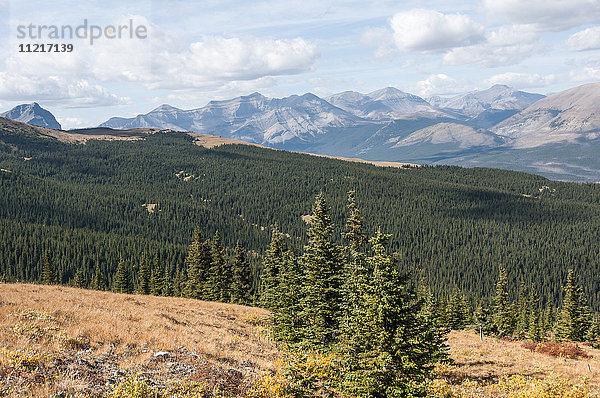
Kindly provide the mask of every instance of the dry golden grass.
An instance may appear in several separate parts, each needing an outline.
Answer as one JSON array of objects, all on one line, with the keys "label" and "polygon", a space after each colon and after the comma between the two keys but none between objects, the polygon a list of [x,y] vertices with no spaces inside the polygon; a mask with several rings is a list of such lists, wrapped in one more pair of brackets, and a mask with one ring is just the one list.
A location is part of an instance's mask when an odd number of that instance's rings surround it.
[{"label": "dry golden grass", "polygon": [[18,317],[9,315],[31,310],[46,313],[54,317],[64,334],[73,338],[83,336],[90,340],[91,345],[100,349],[124,350],[144,346],[151,355],[151,351],[173,351],[182,346],[189,350],[214,358],[239,362],[246,361],[261,369],[271,369],[276,358],[276,350],[262,333],[268,313],[264,310],[236,305],[198,301],[190,299],[119,294],[55,286],[20,284],[1,284],[0,289],[0,340],[3,347],[16,350],[25,343],[13,333],[8,333],[19,321]]},{"label": "dry golden grass", "polygon": [[581,347],[592,357],[584,359],[575,359],[559,358],[540,353],[530,351],[522,346],[523,342],[513,341],[507,341],[485,336],[481,342],[477,333],[470,331],[452,331],[448,337],[448,342],[451,348],[451,358],[456,362],[451,366],[439,366],[438,375],[454,386],[467,385],[484,387],[474,396],[505,397],[497,388],[497,382],[515,375],[527,376],[537,379],[557,377],[565,379],[575,384],[586,384],[593,393],[600,391],[600,350],[585,346]]}]

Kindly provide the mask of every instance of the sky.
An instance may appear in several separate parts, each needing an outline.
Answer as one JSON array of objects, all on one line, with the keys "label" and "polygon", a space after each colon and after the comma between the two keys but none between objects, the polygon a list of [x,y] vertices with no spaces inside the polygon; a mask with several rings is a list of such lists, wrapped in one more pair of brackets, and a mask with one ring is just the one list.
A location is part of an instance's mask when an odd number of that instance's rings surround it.
[{"label": "sky", "polygon": [[[600,81],[600,0],[567,0],[392,1],[316,0],[290,1],[281,0],[127,1],[55,1],[0,0],[0,111],[7,110],[18,104],[36,102],[53,113],[65,129],[95,126],[114,116],[130,117],[148,112],[164,103],[183,109],[201,108],[210,100],[227,99],[256,92],[275,98],[311,92],[323,97],[342,91],[351,90],[365,93],[389,86],[427,98],[434,95],[449,96],[502,84],[531,92],[549,94],[590,82]],[[26,46],[43,43],[61,51],[40,53],[21,52]],[[102,31],[101,37],[90,40],[91,25]],[[69,27],[75,31],[80,26],[80,37],[68,37]],[[61,52],[62,44],[74,46],[72,52]]]}]

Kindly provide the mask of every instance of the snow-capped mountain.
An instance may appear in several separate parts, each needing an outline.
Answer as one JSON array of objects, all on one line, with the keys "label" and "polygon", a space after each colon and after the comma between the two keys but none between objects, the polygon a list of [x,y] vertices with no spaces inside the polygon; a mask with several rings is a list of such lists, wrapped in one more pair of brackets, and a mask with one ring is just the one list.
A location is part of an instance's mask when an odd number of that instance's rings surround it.
[{"label": "snow-capped mountain", "polygon": [[30,104],[25,104],[19,105],[8,111],[0,114],[0,117],[2,117],[36,126],[49,128],[59,130],[61,129],[61,125],[56,120],[54,116],[48,111],[41,107],[38,103],[35,102]]}]

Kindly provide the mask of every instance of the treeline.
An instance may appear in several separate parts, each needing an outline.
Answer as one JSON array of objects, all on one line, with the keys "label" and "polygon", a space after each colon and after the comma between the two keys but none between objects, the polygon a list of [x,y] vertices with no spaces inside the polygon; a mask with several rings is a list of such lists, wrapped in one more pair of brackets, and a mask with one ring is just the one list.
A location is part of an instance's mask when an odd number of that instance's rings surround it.
[{"label": "treeline", "polygon": [[[152,263],[156,257],[173,284],[184,268],[189,240],[198,224],[211,240],[217,229],[230,253],[238,242],[246,249],[253,266],[268,246],[275,223],[296,250],[307,243],[305,220],[316,194],[322,190],[327,196],[334,225],[344,226],[346,193],[355,189],[365,218],[364,229],[368,236],[375,235],[378,226],[391,235],[389,250],[399,253],[398,266],[423,277],[439,298],[449,298],[459,289],[475,307],[479,298],[493,296],[498,263],[505,265],[510,280],[522,281],[528,286],[534,285],[544,306],[560,306],[568,268],[572,267],[581,280],[581,285],[594,311],[600,308],[600,257],[597,245],[597,232],[600,228],[600,187],[596,184],[576,184],[557,182],[524,173],[487,169],[466,169],[455,167],[386,168],[239,145],[230,145],[209,149],[193,145],[193,138],[183,133],[159,133],[137,141],[93,141],[76,145],[0,129],[0,170],[0,189],[0,275],[11,281],[40,282],[45,253],[51,253],[60,283],[68,283],[80,270],[88,283],[99,267],[109,287],[121,258],[135,276],[145,252]],[[519,296],[519,285],[508,287],[511,300]],[[336,244],[344,244],[339,229],[332,238]]]},{"label": "treeline", "polygon": [[515,299],[510,299],[510,286],[505,268],[500,266],[494,299],[479,299],[472,302],[457,289],[449,298],[437,298],[426,285],[420,285],[419,294],[439,324],[450,329],[458,330],[473,327],[477,331],[487,335],[538,342],[546,340],[587,342],[597,345],[600,339],[600,316],[591,310],[588,300],[580,284],[576,282],[574,271],[570,268],[563,289],[563,298],[559,307],[552,306],[550,299],[543,305],[535,286],[528,286],[523,283],[519,284],[518,295]]}]

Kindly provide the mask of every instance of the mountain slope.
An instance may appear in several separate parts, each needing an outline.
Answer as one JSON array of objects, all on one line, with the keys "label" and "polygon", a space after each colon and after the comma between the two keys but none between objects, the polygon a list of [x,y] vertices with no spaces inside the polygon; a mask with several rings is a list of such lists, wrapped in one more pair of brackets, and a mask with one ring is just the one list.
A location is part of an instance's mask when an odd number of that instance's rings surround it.
[{"label": "mountain slope", "polygon": [[600,83],[592,83],[561,92],[548,97],[535,103],[523,111],[499,124],[493,129],[497,134],[509,137],[513,140],[512,147],[517,148],[529,148],[536,147],[546,144],[566,141],[571,143],[584,139],[592,140],[597,138],[600,131]]},{"label": "mountain slope", "polygon": [[268,98],[257,93],[248,96],[244,96],[224,101],[211,101],[205,107],[189,110],[182,110],[164,105],[147,114],[128,119],[122,118],[112,118],[100,126],[118,128],[151,127],[218,135],[233,139],[247,141],[252,143],[278,145],[290,142],[310,142],[317,136],[325,134],[329,128],[351,127],[365,122],[359,118],[310,93],[299,96],[295,95],[279,99]]},{"label": "mountain slope", "polygon": [[48,111],[43,108],[36,102],[29,104],[25,104],[19,105],[8,111],[0,114],[0,117],[2,117],[36,126],[44,127],[59,130],[61,129],[61,125],[56,120],[54,116]]},{"label": "mountain slope", "polygon": [[514,110],[519,111],[526,108],[544,97],[543,95],[523,92],[504,85],[495,85],[486,90],[479,90],[460,95],[447,99],[437,98],[435,102],[438,107],[459,111],[471,117],[475,117],[488,109],[505,110]]},{"label": "mountain slope", "polygon": [[404,92],[392,87],[388,87],[366,94],[362,94],[357,92],[349,91],[344,92],[333,95],[327,98],[330,103],[359,117],[374,120],[391,120],[399,118],[406,115],[420,112],[424,114],[430,113],[438,116],[440,112],[435,109],[426,101],[420,97]]}]

